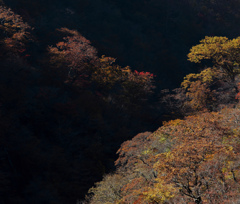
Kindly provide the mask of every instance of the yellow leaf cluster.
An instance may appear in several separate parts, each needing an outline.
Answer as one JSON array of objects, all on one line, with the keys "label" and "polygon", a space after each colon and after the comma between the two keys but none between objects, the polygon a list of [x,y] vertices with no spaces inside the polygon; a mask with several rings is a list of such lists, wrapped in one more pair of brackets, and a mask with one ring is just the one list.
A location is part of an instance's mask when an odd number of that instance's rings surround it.
[{"label": "yellow leaf cluster", "polygon": [[156,179],[156,182],[153,187],[148,189],[148,191],[144,192],[143,191],[143,196],[144,194],[146,200],[150,202],[163,203],[170,199],[174,197],[177,190],[173,185],[164,183],[161,179]]},{"label": "yellow leaf cluster", "polygon": [[204,59],[207,59],[212,60],[213,66],[219,69],[221,69],[233,80],[234,80],[236,75],[239,74],[240,54],[240,37],[230,40],[226,37],[210,37],[206,36],[205,39],[201,40],[199,45],[194,46],[192,47],[189,54],[188,55],[188,60],[192,62],[199,63]]}]

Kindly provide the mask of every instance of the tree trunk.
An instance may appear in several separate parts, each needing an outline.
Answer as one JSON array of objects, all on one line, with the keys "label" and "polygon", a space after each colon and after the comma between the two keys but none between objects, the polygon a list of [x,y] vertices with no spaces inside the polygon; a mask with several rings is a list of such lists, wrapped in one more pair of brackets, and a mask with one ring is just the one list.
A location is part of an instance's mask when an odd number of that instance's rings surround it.
[{"label": "tree trunk", "polygon": [[195,203],[198,204],[202,204],[202,200],[201,197],[199,197],[195,199]]}]

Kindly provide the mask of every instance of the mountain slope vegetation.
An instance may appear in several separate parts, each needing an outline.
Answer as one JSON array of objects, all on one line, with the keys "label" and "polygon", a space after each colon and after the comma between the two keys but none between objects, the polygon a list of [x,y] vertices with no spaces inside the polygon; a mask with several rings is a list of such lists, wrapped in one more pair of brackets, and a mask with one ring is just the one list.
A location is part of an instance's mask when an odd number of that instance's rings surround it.
[{"label": "mountain slope vegetation", "polygon": [[239,0],[221,1],[206,0],[202,1],[187,0],[177,1],[150,0],[128,1],[109,0],[83,1],[69,0],[54,1],[38,0],[12,0],[0,1],[0,136],[0,203],[6,204],[80,203],[239,203],[239,198],[239,80],[239,29],[238,25],[240,4]]}]

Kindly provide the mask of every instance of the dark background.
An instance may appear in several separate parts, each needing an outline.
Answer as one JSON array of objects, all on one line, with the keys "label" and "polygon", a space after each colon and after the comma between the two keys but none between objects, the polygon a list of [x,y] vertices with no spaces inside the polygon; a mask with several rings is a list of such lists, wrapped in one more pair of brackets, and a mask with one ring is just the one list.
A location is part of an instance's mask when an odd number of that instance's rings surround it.
[{"label": "dark background", "polygon": [[37,0],[33,1],[23,0],[7,0],[6,4],[23,16],[26,21],[35,28],[36,35],[41,43],[52,44],[54,39],[51,34],[56,28],[65,27],[72,29],[76,29],[84,36],[91,41],[98,50],[100,55],[104,54],[116,58],[118,63],[124,66],[128,65],[140,71],[145,70],[150,71],[157,75],[157,80],[160,84],[160,88],[174,88],[179,85],[185,75],[190,72],[196,71],[191,64],[187,62],[187,54],[192,46],[197,43],[206,36],[226,36],[230,38],[238,36],[239,4],[239,0],[231,0],[227,2],[222,0],[218,1],[203,0],[199,1],[189,0],[182,0],[178,1],[172,0],[167,1],[158,0],[122,1],[98,0],[93,1],[83,0],[53,1]]}]

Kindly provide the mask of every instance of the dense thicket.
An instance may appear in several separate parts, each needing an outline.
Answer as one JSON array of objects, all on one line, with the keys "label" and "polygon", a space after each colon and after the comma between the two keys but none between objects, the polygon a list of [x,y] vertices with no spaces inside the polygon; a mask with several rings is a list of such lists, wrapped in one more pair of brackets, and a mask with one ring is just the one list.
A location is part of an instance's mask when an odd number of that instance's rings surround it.
[{"label": "dense thicket", "polygon": [[97,183],[95,187],[88,191],[94,196],[89,199],[91,204],[110,203],[119,203],[123,204],[138,203],[144,204],[167,203],[194,203],[198,204],[209,203],[239,203],[240,198],[239,194],[240,188],[240,172],[239,149],[240,145],[239,126],[239,107],[237,108],[225,108],[218,112],[208,112],[186,117],[184,120],[173,120],[166,123],[156,131],[152,133],[147,132],[139,134],[129,141],[124,142],[118,151],[119,157],[115,164],[118,168],[115,174],[106,175],[102,181]]},{"label": "dense thicket", "polygon": [[[41,203],[73,203],[83,199],[89,188],[105,174],[104,180],[89,190],[89,199],[81,202],[100,203],[110,203],[119,202],[126,203],[191,202],[200,203],[210,199],[216,203],[221,199],[227,202],[238,202],[239,163],[238,108],[229,108],[236,105],[239,99],[239,48],[238,27],[240,2],[236,0],[225,1],[161,0],[140,1],[114,0],[79,1],[73,0],[52,1],[42,0],[9,0],[0,2],[0,59],[1,67],[0,90],[0,202],[12,204]],[[153,134],[144,131],[153,131],[158,128],[164,118],[177,118],[195,114],[183,120],[176,120],[166,124]],[[181,87],[171,91],[159,89],[177,87]],[[190,61],[202,63],[196,65],[187,61],[187,52]],[[222,35],[230,37],[212,37],[215,35]],[[119,159],[114,154],[118,149]],[[189,75],[199,68],[199,72]],[[133,138],[138,132],[144,132]]]},{"label": "dense thicket", "polygon": [[205,59],[212,61],[213,66],[203,69],[199,74],[190,74],[185,77],[179,89],[173,94],[166,94],[163,99],[170,109],[179,111],[174,114],[186,115],[184,119],[177,119],[166,122],[158,130],[153,133],[146,132],[137,135],[131,140],[124,142],[118,151],[119,157],[115,163],[117,169],[114,174],[106,175],[102,181],[97,183],[90,190],[86,202],[91,204],[110,203],[126,204],[135,203],[147,204],[164,203],[193,203],[197,204],[210,203],[238,203],[240,200],[240,166],[239,156],[240,152],[239,117],[239,66],[238,62],[239,56],[239,38],[230,40],[225,37],[205,37],[199,44],[193,47],[188,55],[190,61],[198,63]]}]

